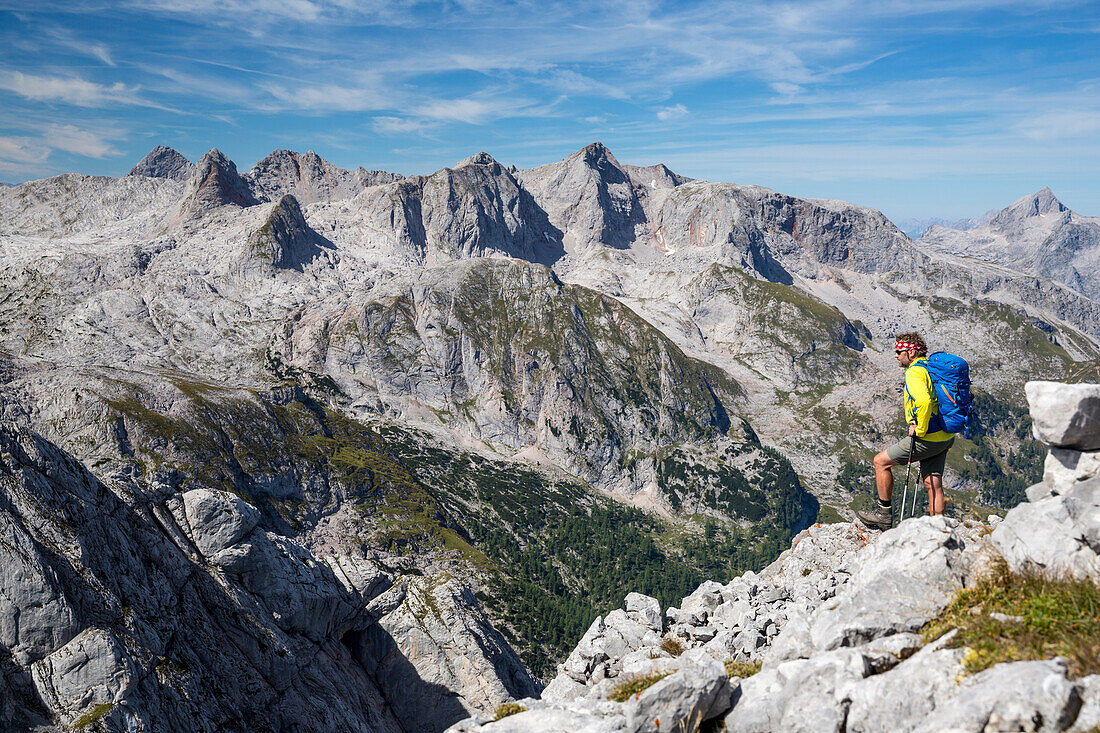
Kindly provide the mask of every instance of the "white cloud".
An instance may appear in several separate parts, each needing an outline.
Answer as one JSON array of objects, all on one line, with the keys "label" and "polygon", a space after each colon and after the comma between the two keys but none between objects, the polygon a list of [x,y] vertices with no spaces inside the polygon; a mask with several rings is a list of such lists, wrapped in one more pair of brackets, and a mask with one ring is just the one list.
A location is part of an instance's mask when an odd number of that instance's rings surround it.
[{"label": "white cloud", "polygon": [[0,169],[8,169],[21,168],[31,164],[40,164],[44,163],[49,153],[49,149],[38,141],[27,137],[0,137]]},{"label": "white cloud", "polygon": [[380,134],[387,135],[423,135],[437,126],[433,123],[423,120],[410,118],[390,116],[378,116],[373,118],[372,125],[373,129]]},{"label": "white cloud", "polygon": [[0,70],[0,89],[10,91],[24,98],[36,101],[56,101],[83,107],[102,107],[116,105],[146,105],[137,95],[138,89],[117,82],[108,86],[75,77],[58,77],[27,74],[18,71]]},{"label": "white cloud", "polygon": [[502,116],[496,106],[485,101],[468,99],[446,99],[433,101],[422,105],[416,110],[418,115],[437,120],[455,122],[464,122],[470,124],[482,124],[489,120]]},{"label": "white cloud", "polygon": [[1054,109],[1024,120],[1017,126],[1020,132],[1030,139],[1043,142],[1067,139],[1076,139],[1094,136],[1100,133],[1100,109]]},{"label": "white cloud", "polygon": [[662,121],[666,121],[683,117],[688,115],[688,109],[682,104],[677,104],[674,106],[660,108],[657,113],[657,118]]},{"label": "white cloud", "polygon": [[120,154],[106,139],[110,137],[118,137],[120,133],[112,132],[107,134],[94,132],[78,128],[72,125],[55,125],[48,126],[43,139],[49,147],[80,155],[99,159]]}]

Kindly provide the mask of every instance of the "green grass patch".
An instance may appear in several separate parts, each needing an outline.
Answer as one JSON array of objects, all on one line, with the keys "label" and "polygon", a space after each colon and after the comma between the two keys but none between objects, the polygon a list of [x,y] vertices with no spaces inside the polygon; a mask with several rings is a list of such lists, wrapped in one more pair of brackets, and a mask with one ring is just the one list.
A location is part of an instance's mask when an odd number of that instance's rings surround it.
[{"label": "green grass patch", "polygon": [[85,728],[100,720],[110,713],[114,706],[112,703],[103,703],[96,705],[90,710],[79,717],[72,724],[72,728],[80,730]]},{"label": "green grass patch", "polygon": [[724,662],[725,671],[729,677],[747,678],[752,676],[759,672],[761,668],[761,662],[757,661],[741,661],[729,659]]},{"label": "green grass patch", "polygon": [[526,711],[527,708],[515,702],[508,702],[500,705],[496,710],[494,716],[494,721],[498,721],[510,716]]},{"label": "green grass patch", "polygon": [[[1000,662],[1043,659],[1059,656],[1068,658],[1071,678],[1100,673],[1100,587],[1090,581],[1056,578],[1036,572],[1017,574],[1011,572],[1002,560],[974,587],[960,590],[951,604],[921,631],[927,642],[953,629],[960,630],[950,645],[969,649],[963,663],[969,673],[979,672]],[[1009,616],[1010,620],[998,620],[992,617],[993,612]]]},{"label": "green grass patch", "polygon": [[669,675],[669,673],[652,673],[654,674],[640,675],[618,684],[609,696],[610,700],[621,703],[626,701],[642,692]]}]

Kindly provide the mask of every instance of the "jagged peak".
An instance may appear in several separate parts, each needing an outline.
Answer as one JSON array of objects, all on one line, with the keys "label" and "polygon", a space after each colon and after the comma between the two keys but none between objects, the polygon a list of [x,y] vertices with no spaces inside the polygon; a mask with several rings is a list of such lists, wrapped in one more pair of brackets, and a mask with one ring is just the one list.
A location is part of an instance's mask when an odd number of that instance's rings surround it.
[{"label": "jagged peak", "polygon": [[612,153],[602,142],[596,141],[586,146],[576,153],[568,157],[583,159],[586,163],[597,165],[603,160],[617,167],[621,167],[619,163]]},{"label": "jagged peak", "polygon": [[213,148],[204,155],[194,167],[188,183],[189,194],[183,208],[191,210],[201,210],[229,204],[245,207],[255,205],[257,202],[244,180],[240,176],[234,163],[217,148]]},{"label": "jagged peak", "polygon": [[1003,228],[1011,226],[1018,226],[1028,219],[1049,214],[1059,214],[1069,210],[1061,201],[1059,201],[1049,187],[1044,187],[1035,193],[1022,197],[998,213],[989,223],[996,228]]},{"label": "jagged peak", "polygon": [[468,165],[476,164],[479,165],[489,165],[498,164],[491,154],[481,151],[474,155],[466,158],[456,164],[453,168],[459,168]]},{"label": "jagged peak", "polygon": [[137,176],[159,178],[165,178],[175,180],[186,180],[194,166],[187,158],[173,148],[162,145],[155,145],[150,152],[129,171],[127,176]]}]

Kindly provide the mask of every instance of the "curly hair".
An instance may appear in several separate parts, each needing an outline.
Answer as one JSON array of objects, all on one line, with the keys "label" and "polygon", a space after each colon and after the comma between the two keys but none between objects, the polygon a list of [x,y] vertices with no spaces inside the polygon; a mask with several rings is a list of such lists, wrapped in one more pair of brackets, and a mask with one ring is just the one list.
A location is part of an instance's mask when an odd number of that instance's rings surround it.
[{"label": "curly hair", "polygon": [[925,353],[929,350],[923,337],[917,332],[906,332],[904,333],[897,334],[896,341],[901,341],[913,344],[915,344],[921,353]]}]

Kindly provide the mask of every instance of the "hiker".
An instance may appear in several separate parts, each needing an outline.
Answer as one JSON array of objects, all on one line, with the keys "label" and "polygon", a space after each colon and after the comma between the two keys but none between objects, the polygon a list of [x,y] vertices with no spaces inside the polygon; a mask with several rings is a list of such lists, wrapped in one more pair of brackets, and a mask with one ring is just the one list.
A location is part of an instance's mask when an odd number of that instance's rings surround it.
[{"label": "hiker", "polygon": [[909,332],[896,336],[895,355],[899,366],[905,369],[905,415],[908,428],[908,436],[876,455],[873,461],[878,499],[875,508],[868,512],[856,512],[858,518],[869,528],[887,530],[893,526],[892,498],[893,486],[892,467],[919,461],[921,476],[929,495],[929,511],[932,516],[944,513],[942,477],[948,451],[954,442],[955,435],[947,431],[940,415],[936,394],[926,363],[927,345],[919,333]]}]

